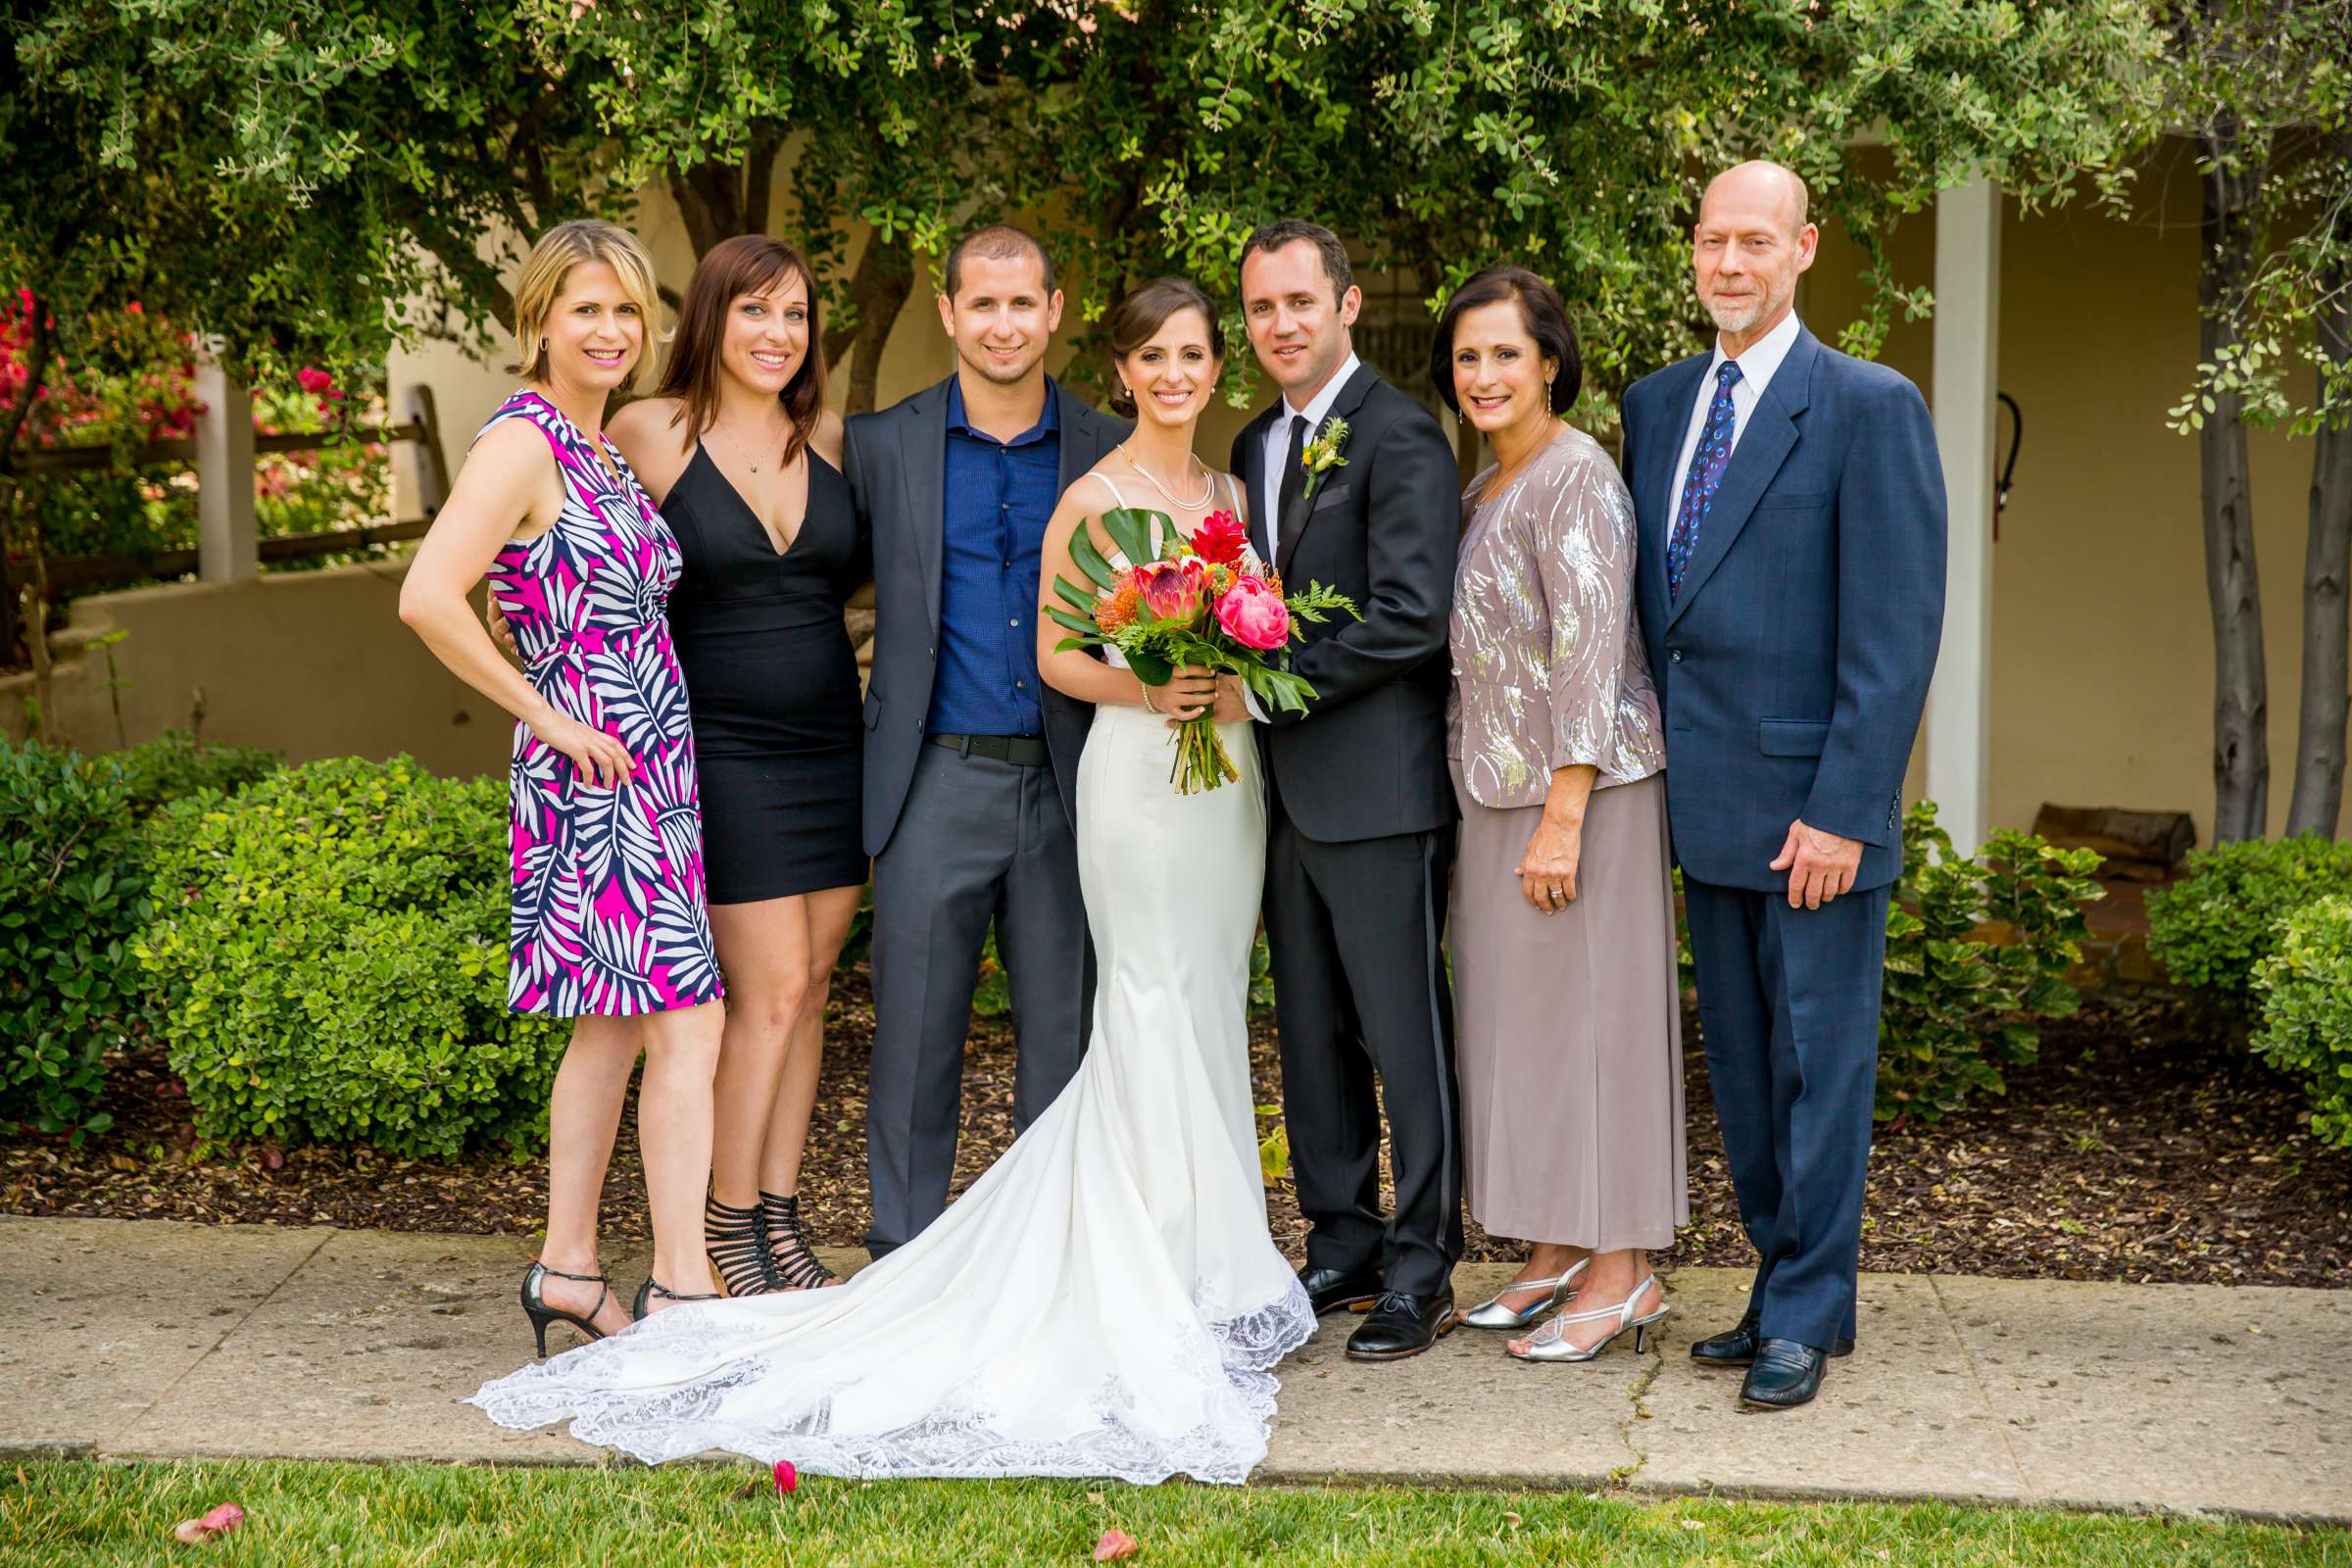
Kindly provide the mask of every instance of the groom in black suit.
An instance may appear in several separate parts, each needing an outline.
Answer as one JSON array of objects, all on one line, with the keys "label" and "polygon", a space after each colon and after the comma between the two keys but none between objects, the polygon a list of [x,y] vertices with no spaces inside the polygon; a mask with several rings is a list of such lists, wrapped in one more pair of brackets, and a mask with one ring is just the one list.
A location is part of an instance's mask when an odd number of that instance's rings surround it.
[{"label": "groom in black suit", "polygon": [[[1306,625],[1292,666],[1317,693],[1305,713],[1276,712],[1263,725],[1270,835],[1263,905],[1278,1011],[1285,1114],[1300,1209],[1312,1225],[1301,1281],[1318,1310],[1373,1308],[1347,1345],[1349,1358],[1380,1361],[1417,1354],[1454,1325],[1449,1274],[1461,1249],[1460,1171],[1449,997],[1440,954],[1456,813],[1446,758],[1446,641],[1460,515],[1455,457],[1434,416],[1354,358],[1349,329],[1362,304],[1344,246],[1326,227],[1287,219],[1254,231],[1244,248],[1241,276],[1246,324],[1260,363],[1284,396],[1238,436],[1230,462],[1249,498],[1252,546],[1296,588],[1318,582],[1350,596],[1363,617]],[[1383,1220],[1379,1200],[1380,1108],[1385,1101],[1396,1196],[1395,1217]]]}]

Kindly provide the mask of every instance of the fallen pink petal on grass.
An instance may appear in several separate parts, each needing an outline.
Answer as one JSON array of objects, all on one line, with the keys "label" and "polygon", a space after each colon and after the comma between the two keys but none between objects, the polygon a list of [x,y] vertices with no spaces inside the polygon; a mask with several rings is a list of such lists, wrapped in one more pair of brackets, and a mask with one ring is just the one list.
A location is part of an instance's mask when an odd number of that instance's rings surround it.
[{"label": "fallen pink petal on grass", "polygon": [[232,1502],[217,1505],[201,1518],[182,1519],[173,1530],[174,1539],[183,1544],[202,1544],[232,1532],[244,1523],[245,1513],[241,1506]]},{"label": "fallen pink petal on grass", "polygon": [[775,1489],[778,1494],[789,1494],[797,1489],[798,1475],[796,1468],[790,1460],[777,1460],[773,1467],[773,1477]]},{"label": "fallen pink petal on grass", "polygon": [[1093,1557],[1096,1562],[1121,1561],[1135,1556],[1140,1551],[1140,1544],[1137,1539],[1116,1528],[1103,1531],[1095,1547]]}]

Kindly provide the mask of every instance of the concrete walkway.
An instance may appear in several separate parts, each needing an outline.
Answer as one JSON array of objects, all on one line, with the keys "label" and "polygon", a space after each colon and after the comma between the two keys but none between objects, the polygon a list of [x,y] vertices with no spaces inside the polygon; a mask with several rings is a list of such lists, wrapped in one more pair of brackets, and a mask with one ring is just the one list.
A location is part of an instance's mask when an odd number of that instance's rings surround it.
[{"label": "concrete walkway", "polygon": [[[1266,1482],[1359,1480],[1797,1497],[1938,1498],[2352,1523],[2352,1291],[2113,1286],[1866,1275],[1857,1355],[1836,1364],[1819,1401],[1796,1413],[1741,1413],[1736,1374],[1697,1370],[1687,1344],[1739,1317],[1743,1276],[1689,1267],[1667,1281],[1675,1307],[1662,1346],[1638,1358],[1622,1346],[1586,1367],[1543,1367],[1511,1361],[1497,1336],[1462,1329],[1426,1355],[1395,1365],[1359,1366],[1340,1354],[1353,1318],[1336,1317],[1287,1364]],[[603,1455],[555,1430],[510,1434],[454,1400],[526,1358],[532,1343],[513,1293],[531,1252],[528,1240],[94,1220],[0,1218],[0,1288],[15,1308],[0,1349],[0,1452],[593,1463]],[[1482,1298],[1512,1271],[1480,1264],[1459,1270],[1454,1287],[1465,1303]],[[645,1259],[613,1254],[614,1276],[632,1287]]]}]

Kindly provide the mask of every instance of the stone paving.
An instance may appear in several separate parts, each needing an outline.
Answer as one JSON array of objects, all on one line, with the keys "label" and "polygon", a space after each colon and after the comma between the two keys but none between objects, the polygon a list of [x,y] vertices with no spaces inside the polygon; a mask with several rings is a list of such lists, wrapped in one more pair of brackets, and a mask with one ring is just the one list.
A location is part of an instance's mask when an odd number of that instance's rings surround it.
[{"label": "stone paving", "polygon": [[[2043,1283],[1964,1277],[1864,1276],[1858,1352],[1834,1366],[1820,1400],[1794,1413],[1741,1412],[1737,1372],[1703,1372],[1687,1357],[1689,1341],[1738,1318],[1745,1278],[1729,1270],[1684,1268],[1666,1279],[1675,1312],[1642,1357],[1621,1345],[1588,1366],[1524,1365],[1503,1354],[1499,1336],[1462,1329],[1405,1363],[1360,1366],[1340,1353],[1353,1319],[1341,1314],[1288,1362],[1264,1483],[1359,1481],[1794,1497],[1930,1498],[2352,1524],[2352,1291]],[[0,1218],[0,1288],[20,1309],[0,1354],[0,1452],[123,1457],[240,1456],[596,1464],[604,1455],[556,1430],[506,1433],[457,1399],[527,1356],[532,1342],[513,1294],[532,1245],[525,1239],[102,1220]],[[1454,1280],[1465,1304],[1489,1295],[1512,1270],[1466,1264]],[[615,1254],[615,1279],[632,1285],[645,1259]],[[845,1271],[862,1254],[827,1254]]]}]

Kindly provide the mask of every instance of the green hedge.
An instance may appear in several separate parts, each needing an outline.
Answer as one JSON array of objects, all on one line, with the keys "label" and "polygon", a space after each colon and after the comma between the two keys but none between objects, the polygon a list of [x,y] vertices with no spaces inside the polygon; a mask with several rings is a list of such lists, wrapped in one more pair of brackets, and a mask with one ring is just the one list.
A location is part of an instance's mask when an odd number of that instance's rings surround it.
[{"label": "green hedge", "polygon": [[47,1132],[94,1133],[112,1123],[97,1107],[105,1084],[105,1051],[152,1022],[148,987],[127,945],[146,917],[147,845],[136,824],[161,807],[187,794],[233,790],[276,767],[276,758],[263,751],[205,746],[175,731],[126,751],[91,757],[0,738],[0,1129],[25,1123]]},{"label": "green hedge", "polygon": [[2085,905],[2104,896],[2091,876],[2101,859],[2093,850],[2056,850],[2034,835],[2006,829],[1993,835],[1977,857],[1960,856],[1936,822],[1934,803],[1920,803],[1904,818],[1905,865],[1889,909],[1876,1112],[1882,1121],[1901,1115],[1934,1122],[1976,1092],[2004,1093],[2003,1066],[2031,1062],[2038,1052],[2039,1022],[2076,1012],[2081,999],[2064,975],[2079,958]]},{"label": "green hedge", "polygon": [[2269,954],[2258,963],[2253,984],[2262,1003],[2262,1023],[2252,1040],[2253,1048],[2275,1066],[2302,1080],[2311,1101],[2313,1133],[2325,1143],[2352,1148],[2352,896],[2328,896],[2307,903],[2277,924]]},{"label": "green hedge", "polygon": [[186,732],[168,731],[154,739],[102,759],[120,772],[126,787],[128,808],[135,818],[144,819],[172,802],[209,791],[229,795],[280,768],[283,760],[275,754],[265,750],[201,744]]},{"label": "green hedge", "polygon": [[2260,1004],[2255,985],[2256,971],[2276,949],[2279,924],[2312,900],[2330,895],[2352,895],[2352,844],[2308,835],[2289,840],[2234,842],[2188,855],[2183,878],[2170,888],[2149,894],[2149,952],[2174,981],[2202,991],[2231,1009],[2250,1016]]},{"label": "green hedge", "polygon": [[438,779],[405,757],[381,763],[342,758],[283,771],[248,788],[234,803],[204,796],[172,807],[153,822],[157,915],[137,951],[167,998],[166,1043],[206,1138],[362,1142],[407,1157],[444,1158],[493,1145],[528,1152],[545,1146],[547,1094],[569,1032],[568,1021],[516,1016],[507,1011],[508,869],[505,778]]},{"label": "green hedge", "polygon": [[147,1019],[144,988],[127,947],[147,913],[139,836],[131,818],[130,790],[120,771],[102,761],[33,744],[18,745],[0,739],[0,1117],[53,1132],[104,1131],[112,1118],[95,1107],[105,1082],[103,1052]]}]

